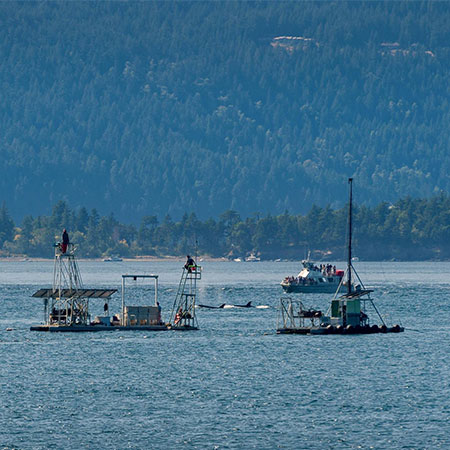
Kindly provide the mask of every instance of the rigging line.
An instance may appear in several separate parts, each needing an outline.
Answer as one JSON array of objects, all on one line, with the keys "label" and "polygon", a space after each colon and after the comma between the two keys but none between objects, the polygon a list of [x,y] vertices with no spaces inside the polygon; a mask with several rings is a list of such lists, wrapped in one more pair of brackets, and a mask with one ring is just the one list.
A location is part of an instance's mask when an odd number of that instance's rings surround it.
[{"label": "rigging line", "polygon": [[349,236],[348,227],[346,223],[345,228],[345,241],[343,242],[347,243],[342,247],[342,261],[347,261],[347,245]]}]

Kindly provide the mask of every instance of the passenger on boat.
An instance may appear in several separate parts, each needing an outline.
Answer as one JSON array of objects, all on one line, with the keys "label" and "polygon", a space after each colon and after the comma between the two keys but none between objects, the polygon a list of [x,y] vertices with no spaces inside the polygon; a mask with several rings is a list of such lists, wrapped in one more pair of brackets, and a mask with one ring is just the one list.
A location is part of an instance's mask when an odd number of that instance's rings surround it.
[{"label": "passenger on boat", "polygon": [[176,325],[177,324],[180,322],[183,316],[183,312],[182,307],[180,307],[176,315],[175,316],[174,324]]},{"label": "passenger on boat", "polygon": [[364,326],[365,325],[368,323],[368,315],[362,311],[360,311],[360,324]]},{"label": "passenger on boat", "polygon": [[66,253],[69,242],[69,236],[66,230],[67,229],[63,229],[62,237],[62,241],[60,246],[61,250],[61,253],[64,254]]},{"label": "passenger on boat", "polygon": [[161,315],[162,309],[159,302],[157,302],[158,312],[158,324],[162,324],[162,320]]},{"label": "passenger on boat", "polygon": [[196,265],[194,260],[189,256],[191,255],[187,255],[187,260],[185,265],[184,268],[188,270],[189,274],[190,273],[194,270],[195,270]]},{"label": "passenger on boat", "polygon": [[120,318],[118,314],[116,314],[111,317],[110,321],[113,326],[120,326],[121,324]]}]

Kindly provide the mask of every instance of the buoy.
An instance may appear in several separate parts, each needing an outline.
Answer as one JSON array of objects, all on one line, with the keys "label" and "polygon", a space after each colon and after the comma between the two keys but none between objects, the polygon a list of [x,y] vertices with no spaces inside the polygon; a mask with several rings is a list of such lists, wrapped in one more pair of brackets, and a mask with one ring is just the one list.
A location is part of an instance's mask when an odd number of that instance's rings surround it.
[{"label": "buoy", "polygon": [[354,327],[351,325],[347,325],[345,331],[350,334],[354,332]]},{"label": "buoy", "polygon": [[383,324],[380,328],[380,332],[385,333],[387,332],[387,328],[386,325]]},{"label": "buoy", "polygon": [[337,333],[341,333],[343,332],[343,328],[342,325],[337,325],[336,330]]},{"label": "buoy", "polygon": [[380,332],[380,330],[378,326],[378,325],[375,324],[371,326],[371,331],[372,333],[376,333]]}]

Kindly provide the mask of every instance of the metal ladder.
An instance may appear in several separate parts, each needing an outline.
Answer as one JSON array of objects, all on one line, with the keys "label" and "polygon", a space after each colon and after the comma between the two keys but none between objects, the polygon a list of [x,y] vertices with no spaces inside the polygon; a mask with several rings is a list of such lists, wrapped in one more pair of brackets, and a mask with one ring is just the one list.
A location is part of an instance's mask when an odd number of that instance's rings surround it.
[{"label": "metal ladder", "polygon": [[201,279],[201,267],[197,265],[187,268],[183,267],[182,275],[179,283],[177,292],[170,317],[170,322],[174,328],[197,328],[197,321],[195,313],[196,289],[196,282]]}]

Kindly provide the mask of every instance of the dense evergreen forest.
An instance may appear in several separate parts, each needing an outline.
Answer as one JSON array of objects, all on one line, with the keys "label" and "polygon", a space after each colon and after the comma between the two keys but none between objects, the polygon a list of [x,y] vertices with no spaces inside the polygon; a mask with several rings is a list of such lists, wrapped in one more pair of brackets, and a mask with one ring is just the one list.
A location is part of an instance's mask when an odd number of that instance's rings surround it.
[{"label": "dense evergreen forest", "polygon": [[[139,227],[122,224],[111,215],[102,216],[94,209],[89,212],[86,208],[71,209],[65,201],[59,201],[53,208],[51,216],[26,216],[20,226],[16,226],[5,205],[0,208],[0,256],[20,255],[52,257],[54,243],[60,241],[62,229],[67,227],[71,242],[77,246],[79,257],[98,257],[117,254],[124,257],[145,256],[182,256],[195,251],[197,244],[199,255],[234,258],[247,256],[252,253],[259,255],[262,259],[275,259],[279,258],[302,259],[311,251],[313,257],[322,260],[346,259],[347,208],[333,209],[329,206],[323,207],[313,206],[306,215],[291,215],[286,212],[277,216],[256,214],[243,220],[236,211],[228,210],[221,214],[218,219],[199,220],[194,213],[184,214],[180,221],[173,221],[168,214],[160,223],[155,215],[142,217]],[[442,194],[427,200],[407,198],[400,200],[394,204],[382,203],[374,207],[356,206],[354,212],[354,254],[365,260],[391,260],[450,259],[450,196]]]},{"label": "dense evergreen forest", "polygon": [[[393,235],[388,238],[383,220],[394,217],[385,203],[408,197],[407,204],[415,208],[440,206],[439,193],[450,191],[449,125],[450,9],[449,2],[342,2],[17,2],[0,2],[0,88],[0,201],[6,201],[12,218],[22,224],[18,239],[11,242],[10,228],[3,235],[11,249],[30,254],[47,254],[56,223],[50,207],[62,199],[78,212],[68,227],[85,234],[82,249],[85,255],[97,255],[105,251],[185,251],[187,236],[161,230],[177,230],[230,209],[238,213],[229,217],[200,223],[200,241],[205,251],[221,255],[233,248],[241,252],[299,245],[309,239],[307,228],[298,226],[316,215],[335,216],[346,200],[346,178],[357,177],[362,200],[359,214],[381,215],[378,221],[367,224],[367,231],[389,240],[396,236],[414,243],[420,236],[442,246],[438,239],[423,233],[424,227],[391,229]],[[109,238],[97,229],[115,228],[128,244],[120,247],[112,234]],[[110,215],[137,224],[142,216],[148,217],[139,230],[118,224]],[[333,237],[329,245],[342,241],[341,227],[322,230]],[[262,230],[276,226],[285,231],[268,239]],[[251,217],[256,210],[268,217],[240,220],[238,216]],[[216,250],[208,243],[221,236]],[[196,216],[183,217],[184,211],[192,211]],[[163,219],[168,213],[179,223]],[[99,210],[88,214],[82,206]],[[445,232],[429,224],[439,236]],[[30,219],[43,213],[51,216]],[[434,198],[428,202],[411,199]],[[415,221],[408,216],[407,227]]]}]

